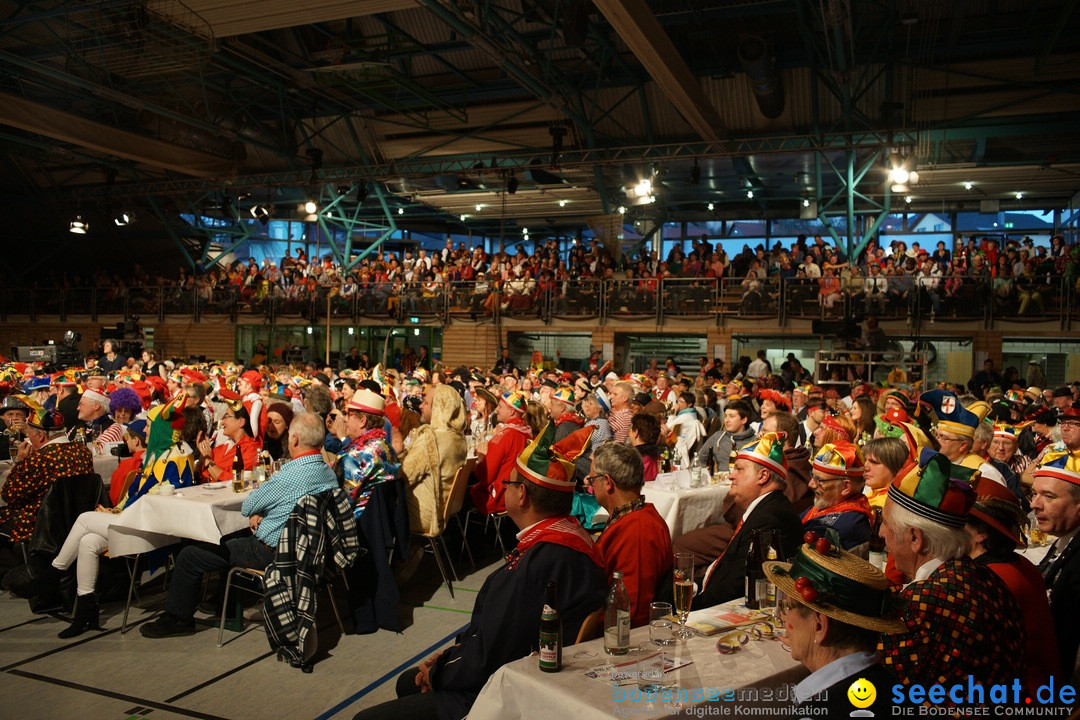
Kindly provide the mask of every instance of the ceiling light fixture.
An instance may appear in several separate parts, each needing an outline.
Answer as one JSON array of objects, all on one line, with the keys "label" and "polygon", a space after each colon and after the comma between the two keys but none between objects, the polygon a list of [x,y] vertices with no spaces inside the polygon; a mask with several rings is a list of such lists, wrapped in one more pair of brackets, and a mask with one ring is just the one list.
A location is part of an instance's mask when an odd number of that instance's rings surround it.
[{"label": "ceiling light fixture", "polygon": [[622,215],[625,215],[626,211],[627,210],[625,206],[620,205],[617,209],[618,213]]},{"label": "ceiling light fixture", "polygon": [[748,199],[753,199],[754,197],[754,192],[752,189],[748,189],[746,195]]},{"label": "ceiling light fixture", "polygon": [[476,204],[475,206],[475,210],[478,212],[482,211],[482,210],[484,206],[481,204]]},{"label": "ceiling light fixture", "polygon": [[971,181],[968,181],[964,182],[964,189],[969,191],[973,189],[973,184]]},{"label": "ceiling light fixture", "polygon": [[403,207],[398,207],[397,212],[398,215],[403,215],[405,211]]},{"label": "ceiling light fixture", "polygon": [[69,233],[84,235],[88,233],[88,223],[86,222],[81,214],[77,214],[73,220],[69,223]]},{"label": "ceiling light fixture", "polygon": [[633,194],[639,198],[643,198],[651,195],[653,187],[651,179],[645,177],[636,184],[633,189]]},{"label": "ceiling light fixture", "polygon": [[316,201],[312,200],[309,200],[305,203],[304,208],[307,214],[311,215],[317,213],[318,209],[318,205]]},{"label": "ceiling light fixture", "polygon": [[114,222],[117,227],[124,227],[134,222],[134,215],[130,213],[122,211],[113,218]]},{"label": "ceiling light fixture", "polygon": [[559,208],[560,207],[565,207],[567,203],[568,202],[564,199],[558,201]]},{"label": "ceiling light fixture", "polygon": [[710,212],[715,210],[715,204],[711,202],[707,204],[707,208]]},{"label": "ceiling light fixture", "polygon": [[802,202],[803,207],[806,208],[810,206],[810,200],[806,198],[804,198]]},{"label": "ceiling light fixture", "polygon": [[1024,195],[1022,192],[1017,192],[1015,193],[1015,197],[1018,201],[1019,200],[1023,199]]},{"label": "ceiling light fixture", "polygon": [[910,205],[912,201],[914,196],[908,195],[906,196],[905,197],[905,203]]}]

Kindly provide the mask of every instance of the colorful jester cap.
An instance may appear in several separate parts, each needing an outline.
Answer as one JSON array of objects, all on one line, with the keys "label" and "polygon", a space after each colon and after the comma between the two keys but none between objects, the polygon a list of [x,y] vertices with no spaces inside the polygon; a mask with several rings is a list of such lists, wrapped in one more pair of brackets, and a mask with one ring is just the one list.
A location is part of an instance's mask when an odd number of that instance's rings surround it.
[{"label": "colorful jester cap", "polygon": [[513,391],[502,394],[501,402],[508,406],[516,413],[523,416],[526,410],[527,397],[525,393],[518,391]]},{"label": "colorful jester cap", "polygon": [[223,388],[218,391],[218,396],[227,406],[227,407],[235,412],[243,407],[242,399],[238,393],[227,388]]},{"label": "colorful jester cap", "polygon": [[910,423],[910,418],[906,412],[902,409],[893,407],[884,413],[875,417],[875,424],[878,431],[885,437],[903,437],[904,433],[903,423]]},{"label": "colorful jester cap", "polygon": [[971,404],[968,408],[964,408],[960,403],[956,394],[950,391],[938,389],[923,393],[920,397],[920,402],[927,404],[937,417],[939,430],[966,437],[972,438],[976,428],[989,411],[990,407],[987,403],[980,401]]},{"label": "colorful jester cap", "polygon": [[555,435],[555,427],[553,423],[548,423],[538,436],[529,444],[516,460],[516,467],[519,474],[529,481],[548,489],[569,493],[575,489],[574,475],[576,467],[573,461],[589,450],[594,426],[586,426],[570,434],[557,443],[553,443]]},{"label": "colorful jester cap", "polygon": [[842,441],[834,443],[826,443],[813,458],[812,465],[815,470],[830,475],[841,477],[862,477],[864,469],[864,459],[861,450],[856,445]]},{"label": "colorful jester cap", "polygon": [[766,388],[759,391],[758,394],[759,401],[769,400],[780,410],[791,411],[791,402],[782,394],[775,390]]},{"label": "colorful jester cap", "polygon": [[1048,451],[1045,455],[1041,464],[1033,473],[1035,478],[1045,477],[1059,479],[1073,484],[1080,485],[1080,451],[1069,452],[1065,451]]},{"label": "colorful jester cap", "polygon": [[1018,428],[1014,425],[1003,423],[995,423],[993,426],[993,434],[994,438],[1000,438],[1017,442],[1019,433]]},{"label": "colorful jester cap", "polygon": [[28,379],[23,382],[23,387],[27,393],[43,390],[48,390],[50,386],[51,381],[49,376],[38,376]]},{"label": "colorful jester cap", "polygon": [[573,389],[562,387],[555,390],[551,395],[551,399],[559,401],[572,407],[575,403]]},{"label": "colorful jester cap", "polygon": [[34,410],[27,421],[27,426],[46,432],[56,432],[65,430],[64,417],[58,410],[44,409],[39,406],[38,409]]},{"label": "colorful jester cap", "polygon": [[920,452],[916,463],[908,463],[894,478],[888,497],[899,505],[916,514],[951,528],[963,528],[976,496],[971,484],[973,479],[979,475],[978,471],[951,463],[946,456],[925,446]]},{"label": "colorful jester cap", "polygon": [[765,467],[786,479],[788,471],[788,464],[784,452],[784,445],[786,438],[786,434],[781,432],[775,433],[771,432],[764,434],[759,438],[741,448],[737,454],[737,458],[745,459]]},{"label": "colorful jester cap", "polygon": [[426,369],[421,367],[417,367],[412,373],[412,377],[419,381],[422,384],[427,383],[429,378]]}]

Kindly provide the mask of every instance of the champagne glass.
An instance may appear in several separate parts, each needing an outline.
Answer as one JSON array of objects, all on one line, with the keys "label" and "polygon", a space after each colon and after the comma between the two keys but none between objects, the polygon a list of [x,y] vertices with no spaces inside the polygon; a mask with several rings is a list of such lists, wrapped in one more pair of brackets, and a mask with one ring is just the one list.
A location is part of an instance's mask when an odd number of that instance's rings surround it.
[{"label": "champagne glass", "polygon": [[695,635],[694,631],[685,627],[695,590],[694,577],[694,555],[690,553],[676,553],[674,557],[674,570],[673,574],[674,588],[674,606],[680,620],[680,628],[674,632],[675,636],[681,639],[687,639]]}]

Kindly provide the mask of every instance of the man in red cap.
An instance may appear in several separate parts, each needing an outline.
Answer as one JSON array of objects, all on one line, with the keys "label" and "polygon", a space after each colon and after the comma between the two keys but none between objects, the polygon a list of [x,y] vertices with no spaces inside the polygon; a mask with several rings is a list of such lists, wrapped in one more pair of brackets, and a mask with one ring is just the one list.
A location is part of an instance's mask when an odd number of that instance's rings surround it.
[{"label": "man in red cap", "polygon": [[489,677],[503,665],[528,655],[536,645],[548,582],[554,580],[564,642],[576,636],[585,616],[604,604],[605,586],[602,557],[590,537],[570,513],[573,499],[573,459],[587,444],[593,427],[583,428],[553,445],[554,427],[550,424],[516,459],[505,495],[507,513],[519,529],[518,544],[504,564],[488,576],[478,594],[469,625],[458,635],[456,644],[404,672],[397,680],[397,699],[357,713],[354,720],[382,720],[393,717],[450,719],[465,717]]},{"label": "man in red cap", "polygon": [[262,386],[262,377],[256,370],[250,370],[243,373],[240,377],[238,388],[244,407],[248,414],[252,435],[261,446],[266,420],[263,410],[263,403],[259,392]]}]

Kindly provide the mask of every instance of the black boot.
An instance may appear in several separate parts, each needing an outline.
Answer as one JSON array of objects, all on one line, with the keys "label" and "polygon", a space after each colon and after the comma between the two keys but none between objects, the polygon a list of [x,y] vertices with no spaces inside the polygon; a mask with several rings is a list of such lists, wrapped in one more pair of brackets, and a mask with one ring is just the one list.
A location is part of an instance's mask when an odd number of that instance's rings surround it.
[{"label": "black boot", "polygon": [[95,594],[79,595],[76,601],[72,622],[69,627],[58,634],[58,638],[67,639],[77,637],[89,629],[100,630],[99,621],[99,607]]}]

